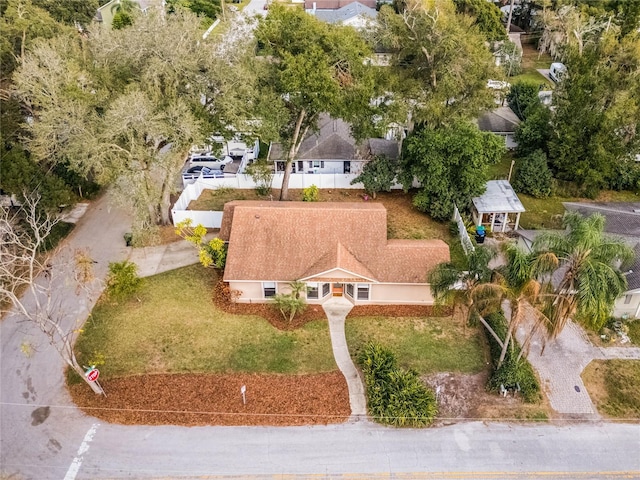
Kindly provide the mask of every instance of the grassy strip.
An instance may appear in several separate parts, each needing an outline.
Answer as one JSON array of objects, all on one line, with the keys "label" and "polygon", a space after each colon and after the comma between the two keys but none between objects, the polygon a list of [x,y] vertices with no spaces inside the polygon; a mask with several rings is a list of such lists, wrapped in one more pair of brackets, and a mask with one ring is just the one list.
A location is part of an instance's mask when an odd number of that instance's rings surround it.
[{"label": "grassy strip", "polygon": [[375,343],[368,343],[357,358],[365,376],[368,409],[374,420],[380,423],[401,427],[417,427],[429,425],[437,415],[437,404],[434,392],[423,384],[415,371],[398,368],[395,356],[392,351]]},{"label": "grassy strip", "polygon": [[629,330],[628,335],[631,340],[633,344],[640,346],[640,320],[634,320],[627,323]]},{"label": "grassy strip", "polygon": [[[486,334],[489,341],[491,357],[493,361],[494,370],[488,382],[488,387],[490,391],[500,391],[501,385],[508,387],[519,385],[521,394],[526,403],[537,403],[541,398],[540,385],[533,369],[528,361],[524,356],[518,361],[517,358],[521,348],[515,342],[511,344],[514,348],[508,349],[503,363],[499,369],[495,368],[501,353],[501,348],[492,335]],[[503,340],[506,336],[507,330],[507,322],[504,316],[500,311],[486,316],[485,319],[499,337]]]},{"label": "grassy strip", "polygon": [[592,400],[600,412],[614,418],[633,420],[640,420],[640,390],[638,386],[640,382],[640,360],[593,360],[584,371],[582,377]]},{"label": "grassy strip", "polygon": [[279,331],[262,318],[229,314],[218,309],[211,299],[216,276],[213,270],[194,265],[145,279],[134,298],[118,304],[102,298],[85,325],[76,345],[77,356],[84,365],[103,358],[105,363],[100,368],[105,375],[116,376],[156,373],[195,372],[224,373],[243,372],[300,374],[332,371],[336,368],[326,322],[316,321],[294,331]]},{"label": "grassy strip", "polygon": [[476,329],[464,328],[460,325],[452,323],[451,317],[409,318],[361,317],[348,319],[345,326],[346,330],[347,342],[351,350],[352,357],[356,358],[368,342],[383,343],[395,352],[400,367],[415,370],[422,375],[439,372],[479,373],[485,366],[482,341]]}]

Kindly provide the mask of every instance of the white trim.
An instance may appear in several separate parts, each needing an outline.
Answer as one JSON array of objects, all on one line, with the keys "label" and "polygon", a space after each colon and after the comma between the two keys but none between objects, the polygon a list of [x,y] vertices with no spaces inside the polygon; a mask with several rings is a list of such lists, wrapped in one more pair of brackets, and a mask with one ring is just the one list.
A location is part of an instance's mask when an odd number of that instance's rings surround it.
[{"label": "white trim", "polygon": [[[382,282],[376,280],[344,269],[339,267],[334,267],[334,268],[321,272],[299,279],[299,280],[304,282],[308,279],[316,278],[320,275],[326,274],[331,272],[338,271],[344,272],[358,278],[361,278],[377,284]],[[327,282],[322,282],[325,283]],[[331,283],[333,282],[328,282]],[[347,283],[349,282],[344,282]]]}]

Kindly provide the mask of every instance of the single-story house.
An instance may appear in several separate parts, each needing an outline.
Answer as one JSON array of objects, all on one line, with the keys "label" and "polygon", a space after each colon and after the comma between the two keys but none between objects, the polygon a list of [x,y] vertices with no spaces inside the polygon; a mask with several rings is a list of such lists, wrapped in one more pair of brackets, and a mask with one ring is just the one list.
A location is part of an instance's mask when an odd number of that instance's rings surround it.
[{"label": "single-story house", "polygon": [[505,138],[505,144],[507,149],[514,149],[518,146],[515,140],[515,132],[521,121],[509,106],[502,106],[490,111],[482,114],[477,120],[478,128],[482,131],[490,132]]},{"label": "single-story house", "polygon": [[427,279],[428,273],[439,264],[450,260],[449,247],[443,240],[407,240],[387,239],[387,212],[382,204],[370,202],[297,202],[233,201],[225,205],[220,233],[220,238],[229,243],[223,280],[228,283],[230,288],[238,292],[238,301],[244,303],[265,303],[277,294],[290,292],[289,282],[300,281],[306,284],[305,298],[309,304],[320,304],[332,296],[342,296],[357,305],[376,304],[407,304],[430,305],[434,302]]},{"label": "single-story house", "polygon": [[507,180],[494,180],[486,182],[486,190],[484,194],[478,197],[472,199],[473,206],[472,211],[472,216],[476,226],[483,225],[489,227],[491,231],[499,231],[504,232],[508,229],[513,230],[518,230],[521,213],[526,211],[524,207],[510,184]]},{"label": "single-story house", "polygon": [[[319,130],[310,134],[303,140],[292,168],[293,173],[360,173],[365,163],[375,156],[383,155],[392,160],[397,160],[399,153],[399,145],[397,141],[377,138],[367,139],[358,145],[351,134],[350,125],[342,120],[333,118],[328,115],[322,115],[318,123]],[[284,171],[286,153],[283,149],[281,144],[273,143],[267,159],[274,162],[277,171]]]},{"label": "single-story house", "polygon": [[640,202],[564,202],[563,204],[566,210],[578,212],[584,216],[588,216],[594,213],[601,213],[606,219],[604,231],[621,239],[634,249],[635,257],[633,265],[624,273],[627,280],[627,290],[615,303],[612,316],[626,318],[640,318]]},{"label": "single-story house", "polygon": [[377,12],[375,8],[369,7],[357,1],[336,9],[314,9],[307,11],[317,18],[327,23],[344,25],[353,27],[360,30],[364,29],[373,24],[377,16]]}]

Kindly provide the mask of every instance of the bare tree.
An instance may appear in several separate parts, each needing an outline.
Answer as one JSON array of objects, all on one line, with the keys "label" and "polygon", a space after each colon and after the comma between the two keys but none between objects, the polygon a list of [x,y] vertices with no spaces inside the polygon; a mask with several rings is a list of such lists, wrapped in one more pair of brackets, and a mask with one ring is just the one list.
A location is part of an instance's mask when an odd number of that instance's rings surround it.
[{"label": "bare tree", "polygon": [[[56,271],[63,276],[65,271],[72,271],[77,295],[84,291],[90,293],[95,278],[93,274],[93,262],[86,251],[76,251],[67,263],[60,251],[54,253],[44,252],[45,241],[59,221],[57,217],[38,208],[39,196],[25,195],[25,201],[20,211],[15,213],[3,206],[0,210],[0,235],[2,239],[0,243],[0,315],[11,311],[22,316],[23,320],[37,326],[44,334],[49,344],[54,347],[65,362],[84,379],[96,394],[105,394],[97,382],[91,382],[86,378],[84,370],[77,360],[73,349],[73,345],[78,329],[71,312],[64,307],[54,287],[62,278],[56,278]],[[54,264],[62,259],[63,264]]]}]

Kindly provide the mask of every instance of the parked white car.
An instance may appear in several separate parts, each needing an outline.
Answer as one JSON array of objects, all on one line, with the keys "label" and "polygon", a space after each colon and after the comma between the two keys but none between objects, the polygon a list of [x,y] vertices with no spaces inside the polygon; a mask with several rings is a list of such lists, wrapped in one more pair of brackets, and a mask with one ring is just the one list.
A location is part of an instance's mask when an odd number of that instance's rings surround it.
[{"label": "parked white car", "polygon": [[233,160],[231,157],[227,156],[221,159],[214,156],[210,154],[197,154],[189,157],[189,166],[194,167],[199,166],[206,167],[213,170],[224,170],[225,166],[233,162]]},{"label": "parked white car", "polygon": [[555,62],[550,65],[549,77],[556,83],[560,81],[567,72],[566,66],[563,63]]}]

